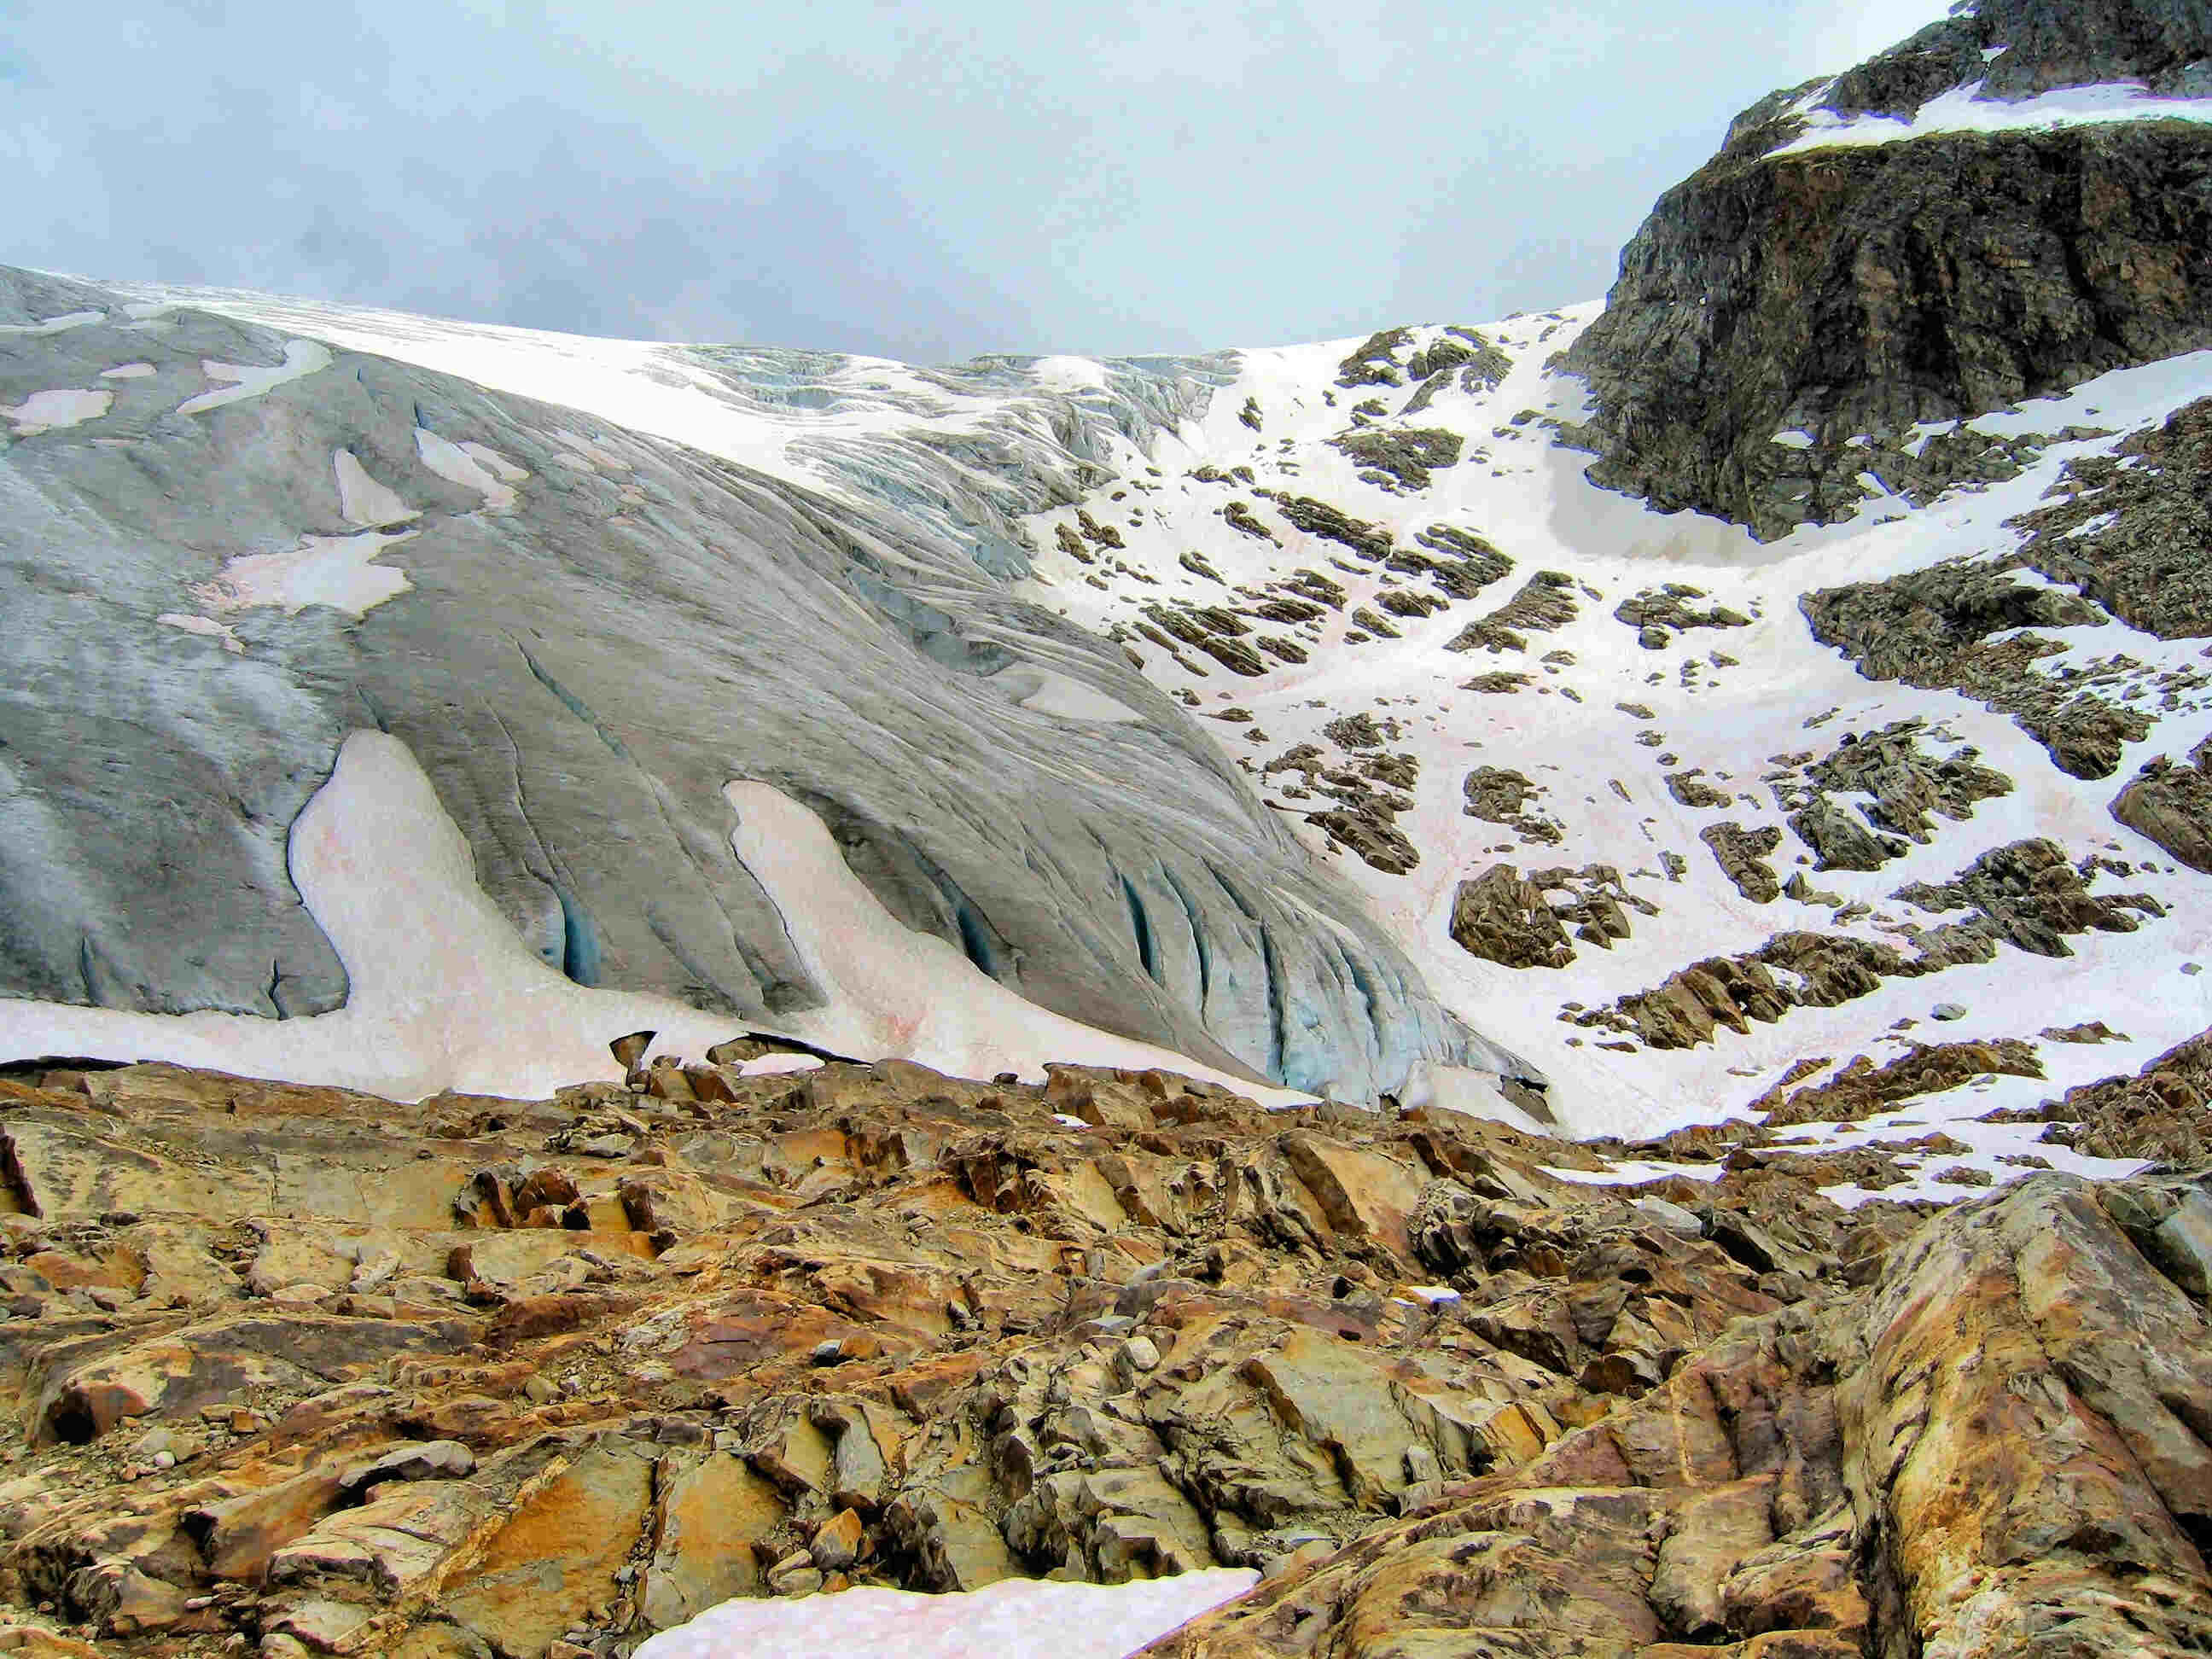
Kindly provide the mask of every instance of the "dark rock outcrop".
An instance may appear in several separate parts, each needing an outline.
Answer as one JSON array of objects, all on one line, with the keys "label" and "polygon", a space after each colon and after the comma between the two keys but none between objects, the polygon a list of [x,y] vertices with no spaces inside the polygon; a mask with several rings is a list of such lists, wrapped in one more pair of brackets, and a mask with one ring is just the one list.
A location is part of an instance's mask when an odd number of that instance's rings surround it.
[{"label": "dark rock outcrop", "polygon": [[1799,605],[1815,639],[1845,652],[1868,679],[1894,679],[1925,689],[1954,689],[2008,714],[2042,744],[2062,771],[2086,781],[2111,775],[2125,745],[2148,735],[2152,720],[2142,709],[2099,697],[2062,674],[2041,674],[2031,665],[2063,647],[2027,629],[2103,624],[2108,619],[2100,608],[2077,594],[2011,580],[2016,561],[1950,561],[1880,580],[1817,590],[1800,597]]},{"label": "dark rock outcrop", "polygon": [[1782,842],[1782,830],[1771,825],[1747,830],[1731,821],[1707,826],[1698,832],[1721,868],[1744,898],[1760,905],[1771,902],[1781,894],[1781,881],[1767,861]]},{"label": "dark rock outcrop", "polygon": [[1448,927],[1452,939],[1472,955],[1511,968],[1562,967],[1575,957],[1567,929],[1572,925],[1573,937],[1605,950],[1632,935],[1628,911],[1656,916],[1657,907],[1628,890],[1617,868],[1605,865],[1532,870],[1525,877],[1513,866],[1498,864],[1458,884]]},{"label": "dark rock outcrop", "polygon": [[2115,819],[2148,839],[2193,869],[2212,872],[2212,738],[2200,744],[2185,762],[2176,763],[2161,756],[2146,763],[2113,800],[2110,809]]},{"label": "dark rock outcrop", "polygon": [[1457,465],[1464,444],[1460,434],[1440,428],[1390,427],[1355,429],[1328,441],[1329,447],[1383,476],[1401,489],[1421,489],[1430,484],[1432,471]]},{"label": "dark rock outcrop", "polygon": [[1572,578],[1559,571],[1540,570],[1534,573],[1504,605],[1467,625],[1444,647],[1448,651],[1464,652],[1481,648],[1494,653],[1506,650],[1525,652],[1528,632],[1553,631],[1574,619],[1578,613]]},{"label": "dark rock outcrop", "polygon": [[2027,533],[2018,556],[2051,580],[2068,583],[2126,624],[2166,640],[2212,635],[2212,398],[2203,398],[2176,410],[2164,422],[2128,437],[2110,454],[2069,462],[2058,486],[2068,497],[2008,521]]},{"label": "dark rock outcrop", "polygon": [[[1567,366],[1589,379],[1595,406],[1585,437],[1601,454],[1589,476],[1671,510],[1691,507],[1741,520],[1763,538],[1841,514],[1866,493],[1857,475],[1879,461],[1850,439],[1896,440],[1917,422],[1968,416],[2069,386],[2096,374],[2212,344],[2212,131],[2194,122],[2122,122],[2053,131],[1938,134],[1893,143],[1771,153],[1806,132],[1806,112],[1908,113],[1936,94],[1984,80],[1984,97],[2007,100],[2085,81],[2139,78],[2194,88],[2212,79],[2212,22],[2197,0],[2106,0],[2075,9],[2038,0],[1990,0],[1831,83],[1776,94],[1740,117],[1719,155],[1664,196],[1626,250],[1606,312],[1571,348]],[[1810,438],[1802,447],[1774,441],[1793,428]]]},{"label": "dark rock outcrop", "polygon": [[1918,977],[1965,963],[1991,961],[2002,944],[2048,957],[2071,955],[2065,939],[2086,931],[2133,932],[2142,916],[2165,914],[2157,901],[2146,894],[2092,894],[2083,876],[2053,842],[2038,839],[2009,843],[1984,855],[1946,884],[1912,884],[1893,896],[1931,915],[1971,909],[1968,919],[1904,932],[1911,949],[1847,935],[1793,931],[1778,933],[1754,951],[1704,958],[1671,975],[1659,985],[1574,1016],[1574,1024],[1632,1034],[1653,1048],[1684,1048],[1712,1040],[1720,1028],[1747,1034],[1752,1022],[1774,1023],[1796,1006],[1832,1007],[1870,994],[1887,977]]}]

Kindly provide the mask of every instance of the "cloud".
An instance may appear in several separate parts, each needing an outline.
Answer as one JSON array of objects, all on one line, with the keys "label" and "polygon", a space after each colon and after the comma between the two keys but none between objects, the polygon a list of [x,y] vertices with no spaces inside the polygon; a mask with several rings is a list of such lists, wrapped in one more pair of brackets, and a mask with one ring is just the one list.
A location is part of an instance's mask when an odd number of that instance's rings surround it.
[{"label": "cloud", "polygon": [[808,8],[704,8],[687,0],[353,0],[302,9],[273,0],[120,1],[93,31],[62,9],[0,3],[11,76],[0,138],[12,189],[0,260],[100,275],[234,284],[583,331],[818,345],[930,360],[988,350],[1149,350],[1328,337],[1414,316],[1462,318],[1589,295],[1610,280],[1613,253],[1658,192],[1705,156],[1734,112],[1826,52],[1856,58],[1936,9],[1875,1],[1844,15],[1741,0],[1656,12],[1645,0],[1586,0],[1547,13],[1510,0],[1106,0],[1079,9],[1018,0],[818,0]]},{"label": "cloud", "polygon": [[1831,75],[1854,65],[1902,41],[1948,14],[1948,0],[1860,0],[1853,4],[1809,3],[1802,8],[1804,74]]}]

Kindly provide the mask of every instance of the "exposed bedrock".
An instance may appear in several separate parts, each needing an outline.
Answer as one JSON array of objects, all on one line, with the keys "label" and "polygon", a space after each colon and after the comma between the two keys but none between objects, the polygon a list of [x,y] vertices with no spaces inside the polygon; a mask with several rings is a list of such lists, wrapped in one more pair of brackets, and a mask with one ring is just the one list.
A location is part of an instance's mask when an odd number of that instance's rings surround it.
[{"label": "exposed bedrock", "polygon": [[[111,294],[18,274],[0,285],[0,316],[26,321],[99,308],[107,321],[4,337],[0,404],[54,387],[113,386],[113,406],[99,419],[19,437],[0,454],[0,609],[10,620],[0,693],[0,994],[164,1013],[207,1008],[295,1016],[340,1004],[345,975],[286,874],[286,836],[350,728],[380,726],[409,744],[471,845],[479,881],[535,950],[582,983],[661,994],[756,1019],[819,1001],[794,934],[732,854],[726,782],[754,777],[810,802],[830,823],[854,868],[902,921],[941,935],[1021,995],[1087,1023],[1299,1085],[1360,1097],[1395,1085],[1417,1058],[1502,1062],[1431,999],[1403,956],[1240,785],[1231,763],[1112,647],[1006,593],[966,544],[589,417],[359,353],[204,413],[177,412],[213,384],[200,364],[276,365],[286,343],[273,331],[187,309],[129,325]],[[486,463],[464,484],[447,451],[471,443],[526,471],[506,501]],[[103,381],[105,369],[137,362],[153,373]]]},{"label": "exposed bedrock", "polygon": [[2212,871],[2212,738],[2197,745],[2187,760],[2177,764],[2161,755],[2147,763],[2110,805],[2113,818],[2156,843],[2180,861],[2198,871]]},{"label": "exposed bedrock", "polygon": [[2212,1383],[2212,1340],[2194,1256],[2146,1245],[2157,1206],[2202,1212],[2204,1191],[2185,1181],[2105,1187],[2045,1173],[1990,1199],[1957,1206],[1866,1259],[1866,1291],[1737,1320],[1723,1338],[1680,1360],[1662,1385],[1554,1442],[1538,1459],[1456,1481],[1307,1568],[1286,1571],[1146,1650],[1158,1659],[1403,1659],[1446,1654],[1748,1659],[2072,1659],[2106,1654],[2178,1656],[2199,1650],[2212,1615],[2212,1581],[2202,1560],[2212,1483],[2202,1402]]},{"label": "exposed bedrock", "polygon": [[[1662,198],[1626,251],[1607,308],[1569,351],[1568,366],[1589,380],[1595,407],[1586,435],[1601,457],[1589,476],[1670,511],[1690,507],[1738,520],[1765,538],[1836,516],[1867,493],[1859,474],[1882,459],[1847,441],[1871,434],[1878,449],[1917,422],[1972,415],[2072,386],[2097,374],[2212,344],[2212,130],[2190,122],[2130,122],[1771,153],[1806,131],[1800,97],[1844,118],[1863,110],[1908,115],[1927,99],[1988,77],[1988,95],[2013,99],[2085,80],[2144,75],[2194,86],[2212,52],[2212,22],[2201,4],[2110,3],[2090,7],[1984,6],[1820,88],[1777,94],[1740,117],[1720,155]],[[1938,486],[1941,479],[1883,476],[1891,488]]]}]

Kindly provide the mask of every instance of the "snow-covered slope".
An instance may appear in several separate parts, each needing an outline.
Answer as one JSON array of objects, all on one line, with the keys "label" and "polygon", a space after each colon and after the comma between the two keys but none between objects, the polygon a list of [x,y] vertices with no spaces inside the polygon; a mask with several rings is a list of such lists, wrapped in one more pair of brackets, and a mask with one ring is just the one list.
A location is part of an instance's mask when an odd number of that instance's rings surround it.
[{"label": "snow-covered slope", "polygon": [[[1882,1064],[1915,1043],[2027,1040],[2045,1076],[1990,1078],[1899,1115],[1951,1127],[1998,1175],[2042,1126],[1957,1126],[1999,1106],[2032,1105],[2073,1083],[2126,1069],[2212,1022],[2212,983],[2195,969],[2212,951],[2212,881],[2113,820],[2109,804],[2141,761],[2189,750],[2212,728],[2200,638],[2160,639],[2118,622],[2034,630],[2058,648],[2023,671],[2051,684],[2087,668],[2153,722],[2104,779],[2069,777],[2013,718],[1960,692],[1871,680],[1813,635],[1797,602],[1807,592],[2013,552],[2024,537],[2005,521],[2039,506],[2070,464],[2106,454],[2212,388],[2212,353],[2135,368],[1966,424],[2031,456],[2011,479],[1949,490],[1922,507],[1876,488],[1854,518],[1762,544],[1738,526],[1596,489],[1557,428],[1582,415],[1580,381],[1548,366],[1595,312],[1588,306],[1482,326],[1244,353],[1240,379],[1124,479],[1036,520],[1036,598],[1122,641],[1151,678],[1212,719],[1259,796],[1360,890],[1455,1009],[1486,1028],[1510,1030],[1553,1080],[1552,1104],[1577,1133],[1633,1137],[1753,1109],[1778,1081],[1818,1085],[1862,1054]],[[1746,954],[1791,931],[1898,947],[1966,910],[1926,910],[1895,896],[1911,883],[1946,884],[1993,848],[2043,837],[2089,867],[2087,896],[2147,895],[2160,910],[2109,908],[2111,931],[2077,932],[2051,957],[2000,943],[1990,960],[1883,979],[1867,994],[1670,1048],[1604,1012],[1705,959]],[[1903,721],[1912,754],[1993,769],[2009,787],[1929,817],[1875,870],[1828,869],[1789,823],[1822,762]],[[1460,886],[1496,866],[1577,872],[1547,890],[1553,909],[1609,890],[1629,932],[1604,948],[1571,934],[1564,965],[1513,967],[1474,955],[1450,932]],[[1449,434],[1463,447],[1415,486],[1336,447],[1406,432]],[[1799,894],[1746,895],[1703,836],[1723,823],[1774,845],[1764,861]],[[1478,547],[1481,538],[1512,566],[1464,599],[1422,564]],[[1405,839],[1418,863],[1372,847],[1315,817],[1364,803]],[[1469,647],[1464,634],[1528,585],[1567,616],[1548,626],[1542,611]],[[1439,343],[1503,354],[1491,369],[1455,364],[1413,379]],[[1248,652],[1245,673],[1176,635],[1214,628]],[[1333,537],[1299,498],[1327,503],[1370,538],[1366,551]],[[2126,1037],[2085,1044],[2037,1034],[2099,1019]],[[1468,780],[1484,768],[1495,817],[1473,817]],[[1518,811],[1499,810],[1500,772],[1528,781]],[[1820,1141],[1838,1147],[1884,1130],[1880,1118]],[[1838,790],[1830,799],[1863,821],[1873,796]],[[2030,570],[1999,579],[2027,588],[2053,586]],[[1314,771],[1280,766],[1305,744]],[[2076,1168],[2065,1147],[2036,1152]]]}]

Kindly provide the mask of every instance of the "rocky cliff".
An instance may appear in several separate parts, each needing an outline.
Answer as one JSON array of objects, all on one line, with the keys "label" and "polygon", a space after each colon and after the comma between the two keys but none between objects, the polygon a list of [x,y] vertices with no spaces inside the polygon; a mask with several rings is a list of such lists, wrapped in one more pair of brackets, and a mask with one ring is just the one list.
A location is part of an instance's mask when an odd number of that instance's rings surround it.
[{"label": "rocky cliff", "polygon": [[2089,6],[1986,0],[1840,76],[1771,95],[1739,118],[1714,161],[1664,196],[1627,248],[1605,314],[1574,344],[1568,362],[1589,382],[1594,479],[1673,510],[1689,507],[1738,519],[1765,538],[1844,516],[1868,495],[1951,482],[1926,475],[1911,431],[2064,389],[2105,371],[2212,344],[2212,15],[2197,0],[2108,0]]}]

